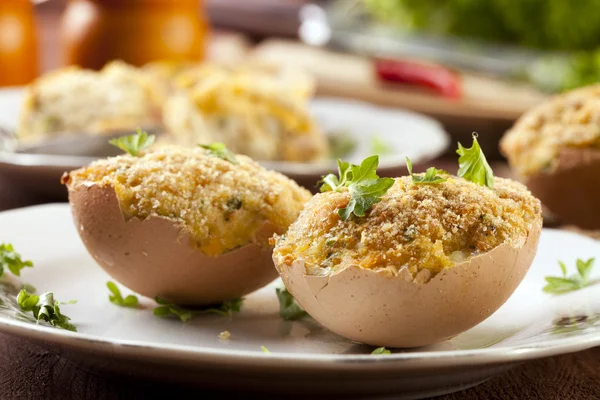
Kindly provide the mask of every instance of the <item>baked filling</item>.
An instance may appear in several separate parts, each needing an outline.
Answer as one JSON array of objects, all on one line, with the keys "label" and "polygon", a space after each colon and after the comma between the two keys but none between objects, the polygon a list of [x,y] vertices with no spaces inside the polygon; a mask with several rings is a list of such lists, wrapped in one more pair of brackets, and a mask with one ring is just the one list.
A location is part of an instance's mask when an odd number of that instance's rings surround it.
[{"label": "baked filling", "polygon": [[71,67],[45,75],[33,83],[28,89],[19,129],[20,138],[26,140],[54,136],[59,133],[102,133],[117,129],[129,129],[133,126],[153,126],[159,123],[160,109],[159,94],[152,80],[134,67],[118,61],[107,64],[100,72],[75,67]]},{"label": "baked filling", "polygon": [[165,107],[165,123],[171,135],[168,139],[173,143],[190,146],[217,141],[224,143],[234,152],[248,155],[259,160],[312,161],[325,158],[328,153],[328,142],[308,111],[309,84],[297,84],[279,76],[249,69],[229,69],[206,66],[182,74],[175,79],[181,89],[170,98]]},{"label": "baked filling", "polygon": [[186,148],[167,146],[158,148],[139,157],[125,155],[96,161],[87,167],[71,172],[65,183],[70,187],[94,184],[104,187],[109,186],[114,188],[125,218],[159,216],[169,218],[185,227],[201,250],[208,255],[218,255],[250,242],[267,241],[256,237],[257,232],[267,220],[283,231],[296,219],[304,204],[311,196],[308,191],[298,186],[295,182],[276,172],[266,170],[248,157],[237,155],[238,164],[210,155],[204,148]]},{"label": "baked filling", "polygon": [[501,150],[508,159],[512,167],[516,169],[522,176],[526,176],[553,171],[561,149],[566,148],[593,148],[600,149],[600,85],[594,85],[559,95],[529,111],[519,119],[512,129],[508,131],[501,141]]},{"label": "baked filling", "polygon": [[398,178],[379,203],[374,204],[363,218],[354,217],[342,222],[337,211],[348,204],[351,195],[346,191],[339,192],[333,191],[319,194],[307,203],[298,220],[291,225],[287,233],[277,239],[274,255],[281,263],[289,266],[298,259],[303,259],[309,275],[327,275],[350,265],[357,265],[363,268],[386,271],[392,276],[409,276],[413,279],[426,281],[439,272],[473,256],[487,252],[502,244],[507,243],[517,248],[524,244],[533,223],[539,219],[541,214],[540,202],[521,184],[507,179],[495,178],[494,188],[483,187],[460,178],[448,176],[447,181],[435,184],[414,184],[410,177]]}]

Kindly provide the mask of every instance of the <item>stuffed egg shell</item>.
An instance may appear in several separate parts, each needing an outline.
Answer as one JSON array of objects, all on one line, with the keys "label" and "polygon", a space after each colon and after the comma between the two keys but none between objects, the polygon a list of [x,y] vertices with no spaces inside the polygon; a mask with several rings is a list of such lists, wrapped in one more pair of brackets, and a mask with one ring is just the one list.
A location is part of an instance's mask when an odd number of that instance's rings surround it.
[{"label": "stuffed egg shell", "polygon": [[494,188],[483,187],[460,178],[450,177],[444,182],[433,184],[414,184],[410,177],[397,178],[387,193],[362,217],[353,216],[344,222],[338,214],[338,210],[348,205],[351,194],[347,191],[318,193],[307,205],[285,235],[277,238],[273,256],[276,267],[287,289],[312,317],[333,332],[355,341],[377,346],[400,347],[416,347],[443,341],[475,326],[496,311],[511,295],[524,277],[535,255],[542,224],[540,203],[523,185],[506,179],[496,178]]},{"label": "stuffed egg shell", "polygon": [[600,84],[591,86],[580,88],[554,97],[526,112],[503,137],[500,144],[501,151],[507,158],[511,167],[531,190],[563,224],[574,224],[586,229],[600,229],[600,209],[596,206],[600,200],[600,188],[597,183],[600,177]]},{"label": "stuffed egg shell", "polygon": [[85,167],[64,175],[63,182],[67,186],[75,225],[83,242],[91,255],[112,277],[132,290],[148,297],[159,296],[171,302],[184,305],[205,305],[240,297],[264,286],[277,276],[271,257],[273,251],[267,242],[274,233],[283,233],[296,218],[311,194],[281,174],[267,170],[246,156],[237,155],[232,159],[222,159],[199,147],[189,148],[165,146],[137,157],[126,155],[96,161]]}]

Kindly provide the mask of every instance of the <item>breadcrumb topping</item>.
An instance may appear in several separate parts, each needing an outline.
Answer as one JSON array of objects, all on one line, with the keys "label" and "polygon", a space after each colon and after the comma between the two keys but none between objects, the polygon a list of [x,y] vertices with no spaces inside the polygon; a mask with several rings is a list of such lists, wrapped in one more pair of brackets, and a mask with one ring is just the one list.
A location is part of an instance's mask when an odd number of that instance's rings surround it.
[{"label": "breadcrumb topping", "polygon": [[347,221],[342,221],[336,211],[348,204],[351,195],[347,192],[327,192],[316,195],[306,206],[297,221],[292,224],[286,234],[278,238],[274,252],[279,264],[288,266],[298,259],[304,259],[309,275],[326,275],[351,265],[358,265],[364,268],[388,271],[391,276],[399,276],[424,283],[437,273],[475,255],[487,252],[504,243],[519,247],[523,245],[534,222],[541,221],[541,204],[523,185],[507,179],[497,178],[493,189],[477,185],[461,178],[451,177],[445,182],[437,184],[414,184],[410,177],[399,178],[382,199],[369,210],[364,218],[353,217]]},{"label": "breadcrumb topping", "polygon": [[325,158],[328,153],[328,141],[309,112],[308,97],[312,92],[312,81],[304,78],[305,74],[286,70],[275,73],[270,73],[257,68],[241,67],[233,69],[206,64],[178,75],[176,81],[180,90],[169,99],[164,109],[164,120],[170,134],[163,139],[171,143],[190,146],[217,141],[223,142],[233,151],[247,155],[259,160],[316,161]]},{"label": "breadcrumb topping", "polygon": [[230,340],[231,338],[231,333],[228,331],[222,331],[218,336],[219,339],[222,340]]},{"label": "breadcrumb topping", "polygon": [[554,169],[560,150],[565,147],[578,148],[600,148],[600,84],[576,90],[557,96],[525,113],[506,134],[501,141],[500,145],[502,153],[507,157],[512,167],[516,169],[521,175],[528,176],[541,172],[550,172]]},{"label": "breadcrumb topping", "polygon": [[65,183],[70,186],[95,184],[114,187],[123,214],[128,218],[134,217],[143,218],[158,216],[170,218],[187,228],[201,250],[208,255],[217,255],[254,241],[265,240],[254,236],[265,222],[269,221],[283,232],[296,219],[303,206],[311,197],[310,193],[286,177],[276,172],[267,170],[246,156],[237,155],[238,165],[208,154],[204,148],[186,148],[167,146],[150,151],[140,157],[125,155],[96,161],[87,167],[71,172]]},{"label": "breadcrumb topping", "polygon": [[112,61],[99,72],[75,67],[71,67],[47,74],[36,80],[28,89],[20,121],[19,132],[20,138],[26,140],[34,140],[48,136],[55,136],[59,134],[86,132],[92,134],[107,132],[118,129],[129,129],[133,126],[156,126],[160,121],[160,100],[158,90],[151,78],[142,73],[136,68],[119,61]]}]

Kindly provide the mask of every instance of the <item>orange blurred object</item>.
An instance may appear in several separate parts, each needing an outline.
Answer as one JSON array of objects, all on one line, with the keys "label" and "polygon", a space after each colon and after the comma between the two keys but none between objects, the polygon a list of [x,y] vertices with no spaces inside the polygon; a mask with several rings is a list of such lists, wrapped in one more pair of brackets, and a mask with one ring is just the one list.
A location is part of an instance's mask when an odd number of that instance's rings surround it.
[{"label": "orange blurred object", "polygon": [[0,0],[0,86],[10,86],[27,84],[37,76],[38,69],[37,58],[36,32],[33,6],[30,0]]},{"label": "orange blurred object", "polygon": [[79,65],[86,68],[99,69],[111,60],[119,59],[136,66],[141,66],[149,62],[158,60],[181,61],[189,61],[200,60],[204,57],[208,31],[208,25],[204,13],[202,0],[69,0],[61,24],[61,36],[64,53],[64,62],[68,65]]}]

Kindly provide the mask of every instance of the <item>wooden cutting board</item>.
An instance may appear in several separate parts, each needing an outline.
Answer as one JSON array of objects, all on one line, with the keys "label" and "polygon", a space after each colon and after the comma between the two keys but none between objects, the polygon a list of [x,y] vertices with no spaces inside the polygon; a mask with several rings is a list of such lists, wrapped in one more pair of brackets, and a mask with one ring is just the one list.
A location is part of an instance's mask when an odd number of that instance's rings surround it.
[{"label": "wooden cutting board", "polygon": [[250,56],[253,61],[270,63],[281,66],[302,67],[314,75],[317,82],[317,94],[323,96],[347,97],[366,101],[381,105],[409,109],[435,117],[443,123],[448,131],[458,140],[467,140],[474,130],[481,134],[482,142],[495,150],[500,137],[523,112],[547,98],[546,95],[523,83],[512,83],[485,76],[463,73],[463,97],[459,99],[444,98],[426,89],[406,85],[383,83],[376,79],[371,60],[362,56],[335,52],[325,49],[306,45],[296,41],[277,39],[271,39],[261,43],[250,52]]}]

